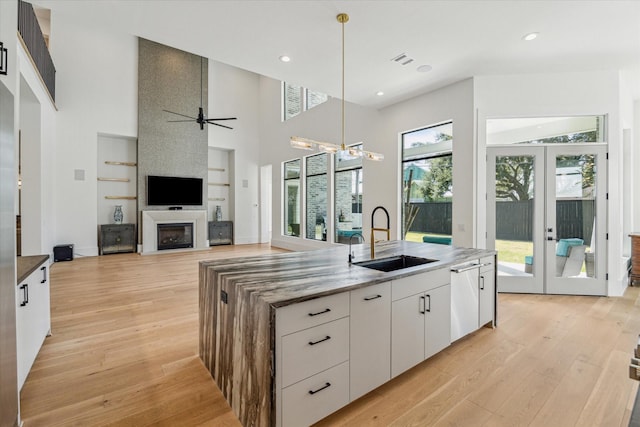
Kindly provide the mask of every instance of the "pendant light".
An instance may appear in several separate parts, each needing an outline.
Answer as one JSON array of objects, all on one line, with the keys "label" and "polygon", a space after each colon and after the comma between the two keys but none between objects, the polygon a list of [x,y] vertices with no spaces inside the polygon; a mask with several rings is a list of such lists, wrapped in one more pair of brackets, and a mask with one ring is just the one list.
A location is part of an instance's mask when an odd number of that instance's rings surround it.
[{"label": "pendant light", "polygon": [[342,28],[342,83],[341,104],[342,109],[341,116],[341,144],[336,144],[328,142],[318,141],[307,138],[295,136],[290,138],[290,143],[292,147],[300,149],[311,150],[317,149],[329,153],[336,153],[340,151],[348,152],[349,155],[361,157],[376,161],[380,161],[384,159],[383,154],[363,150],[358,148],[351,147],[347,147],[345,141],[345,50],[345,37],[344,26],[349,20],[348,14],[344,13],[340,13],[336,17]]}]

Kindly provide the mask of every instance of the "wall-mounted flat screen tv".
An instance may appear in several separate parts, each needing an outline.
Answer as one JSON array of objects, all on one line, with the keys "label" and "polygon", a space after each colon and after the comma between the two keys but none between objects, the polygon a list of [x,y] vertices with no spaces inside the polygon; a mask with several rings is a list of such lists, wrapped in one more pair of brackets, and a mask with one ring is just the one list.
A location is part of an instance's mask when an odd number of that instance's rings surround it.
[{"label": "wall-mounted flat screen tv", "polygon": [[203,179],[199,178],[178,177],[170,176],[161,176],[147,175],[147,205],[154,206],[194,206],[203,204]]}]

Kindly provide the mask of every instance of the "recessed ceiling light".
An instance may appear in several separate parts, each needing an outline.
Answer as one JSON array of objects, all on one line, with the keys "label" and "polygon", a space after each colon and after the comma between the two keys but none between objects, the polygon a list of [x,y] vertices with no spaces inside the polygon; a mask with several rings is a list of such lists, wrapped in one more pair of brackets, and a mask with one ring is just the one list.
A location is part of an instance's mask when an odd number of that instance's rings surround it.
[{"label": "recessed ceiling light", "polygon": [[538,32],[531,32],[533,33],[529,33],[522,37],[523,40],[527,41],[531,41],[537,38],[539,34]]},{"label": "recessed ceiling light", "polygon": [[290,62],[291,60],[291,58],[290,57],[286,55],[283,55],[279,57],[280,61],[287,63],[285,62]]},{"label": "recessed ceiling light", "polygon": [[383,91],[380,91],[376,92],[376,95],[379,96],[383,96],[384,94],[384,92]]},{"label": "recessed ceiling light", "polygon": [[415,69],[419,72],[424,72],[422,73],[428,72],[432,70],[432,66],[425,64],[426,65],[421,65]]}]

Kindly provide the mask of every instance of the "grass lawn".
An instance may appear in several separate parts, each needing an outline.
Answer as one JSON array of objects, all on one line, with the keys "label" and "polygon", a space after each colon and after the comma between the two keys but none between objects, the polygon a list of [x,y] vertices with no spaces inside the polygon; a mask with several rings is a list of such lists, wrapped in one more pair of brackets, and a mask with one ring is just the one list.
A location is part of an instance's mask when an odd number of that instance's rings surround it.
[{"label": "grass lawn", "polygon": [[[528,242],[514,241],[496,240],[496,249],[498,252],[498,258],[500,262],[506,262],[522,264],[524,263],[524,257],[533,254],[533,242]],[[451,237],[449,236],[441,235],[430,233],[408,232],[405,239],[406,241],[422,242],[422,236],[447,237]]]}]

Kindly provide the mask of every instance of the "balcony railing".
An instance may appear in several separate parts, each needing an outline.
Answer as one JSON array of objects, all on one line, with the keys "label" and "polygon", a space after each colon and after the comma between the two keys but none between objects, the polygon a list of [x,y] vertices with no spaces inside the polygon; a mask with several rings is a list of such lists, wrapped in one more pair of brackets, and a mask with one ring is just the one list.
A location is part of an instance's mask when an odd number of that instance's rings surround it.
[{"label": "balcony railing", "polygon": [[34,11],[32,4],[18,0],[18,32],[40,75],[53,101],[55,102],[55,76],[56,70]]}]

